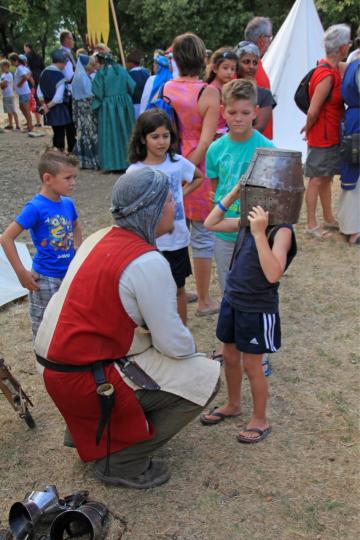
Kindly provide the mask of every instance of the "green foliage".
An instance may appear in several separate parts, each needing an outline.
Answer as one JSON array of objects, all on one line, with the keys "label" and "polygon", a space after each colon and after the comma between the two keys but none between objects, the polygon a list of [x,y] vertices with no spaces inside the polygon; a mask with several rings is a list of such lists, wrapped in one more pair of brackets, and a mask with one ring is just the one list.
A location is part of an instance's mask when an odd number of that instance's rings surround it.
[{"label": "green foliage", "polygon": [[349,24],[352,28],[353,32],[355,32],[359,24],[359,3],[355,0],[315,0],[315,3],[322,21],[325,29],[332,24],[343,23]]},{"label": "green foliage", "polygon": [[[124,47],[127,51],[135,46],[151,57],[154,48],[167,48],[175,36],[190,30],[201,36],[208,48],[215,49],[225,44],[234,45],[242,39],[247,22],[255,15],[263,15],[272,18],[275,35],[293,4],[294,0],[224,0],[218,1],[201,0],[114,0]],[[69,0],[0,0],[0,51],[7,53],[13,50],[22,51],[24,41],[31,41],[36,49],[44,54],[54,48],[58,40],[59,31],[67,27],[75,34],[77,47],[84,46],[86,33],[86,1]],[[358,8],[356,0],[315,0],[323,24],[325,28],[335,23],[346,22],[355,30],[358,24]],[[115,33],[112,24],[109,46],[116,49]]]}]

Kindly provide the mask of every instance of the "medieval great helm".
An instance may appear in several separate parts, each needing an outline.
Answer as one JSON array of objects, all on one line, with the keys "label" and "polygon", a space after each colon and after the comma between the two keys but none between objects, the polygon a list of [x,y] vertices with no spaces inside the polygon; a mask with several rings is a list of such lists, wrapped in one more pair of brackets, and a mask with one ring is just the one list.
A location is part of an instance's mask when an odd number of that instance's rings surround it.
[{"label": "medieval great helm", "polygon": [[241,226],[248,226],[249,222],[247,216],[252,207],[259,205],[269,212],[269,226],[284,223],[293,224],[298,222],[304,191],[303,174],[301,158],[301,152],[271,148],[257,148],[246,172],[240,179],[240,209],[241,213],[240,220]]}]

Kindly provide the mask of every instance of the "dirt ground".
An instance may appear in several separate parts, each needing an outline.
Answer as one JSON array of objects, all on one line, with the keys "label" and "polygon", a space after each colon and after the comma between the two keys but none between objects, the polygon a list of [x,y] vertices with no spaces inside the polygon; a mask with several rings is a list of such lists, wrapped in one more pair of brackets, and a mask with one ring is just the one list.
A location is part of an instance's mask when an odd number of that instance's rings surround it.
[{"label": "dirt ground", "polygon": [[[35,367],[26,298],[0,308],[0,352],[33,400],[36,430],[30,430],[0,395],[0,527],[6,527],[9,508],[14,501],[22,500],[27,492],[55,483],[62,497],[79,489],[88,489],[92,497],[107,504],[111,512],[110,529],[107,537],[111,540],[236,540],[354,539],[359,537],[358,428],[359,364],[359,250],[348,246],[339,234],[332,241],[323,243],[304,237],[304,218],[297,227],[298,255],[282,282],[281,291],[283,331],[283,347],[272,359],[273,366],[268,411],[273,430],[267,440],[257,445],[239,445],[235,436],[248,417],[251,403],[248,384],[245,380],[242,409],[243,416],[215,427],[202,427],[196,420],[159,452],[170,464],[172,476],[168,483],[156,489],[143,492],[104,486],[92,476],[91,465],[81,463],[75,450],[63,447],[64,423],[46,392]],[[39,185],[36,169],[37,156],[50,137],[32,139],[21,133],[0,133],[1,175],[0,233],[14,217],[24,203],[36,193]],[[110,223],[110,191],[117,176],[96,172],[80,172],[74,197],[85,236]],[[194,316],[194,307],[190,307],[189,325],[195,337],[200,351],[208,352],[215,348],[215,316],[200,319]],[[221,404],[226,396],[224,384],[215,402]],[[218,295],[215,271],[212,286],[214,295]],[[24,234],[22,239],[30,245],[30,238]],[[338,196],[338,183],[333,189]]]}]

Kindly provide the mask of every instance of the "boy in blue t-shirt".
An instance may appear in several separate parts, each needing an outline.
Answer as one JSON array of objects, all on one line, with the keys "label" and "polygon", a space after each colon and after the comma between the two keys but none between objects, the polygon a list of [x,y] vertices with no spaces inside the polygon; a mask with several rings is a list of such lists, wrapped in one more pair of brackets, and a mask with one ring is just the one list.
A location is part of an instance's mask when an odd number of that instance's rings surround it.
[{"label": "boy in blue t-shirt", "polygon": [[[257,90],[255,84],[248,80],[239,79],[231,81],[223,86],[222,95],[222,112],[230,131],[211,144],[206,155],[206,176],[211,179],[215,203],[221,201],[233,188],[238,183],[240,178],[246,171],[256,149],[263,147],[274,147],[273,143],[252,127],[256,117],[257,109]],[[215,259],[217,267],[220,288],[223,295],[227,275],[236,239],[236,233],[215,232]],[[236,200],[226,212],[225,217],[239,217],[241,200]]]},{"label": "boy in blue t-shirt", "polygon": [[[73,201],[68,196],[72,191],[75,184],[78,162],[74,156],[69,156],[54,150],[48,150],[41,156],[38,168],[42,184],[40,192],[24,206],[21,212],[7,228],[1,238],[1,244],[7,257],[19,279],[21,285],[29,290],[29,310],[34,340],[46,307],[53,294],[58,290],[76,250],[82,242],[81,230],[76,210]],[[24,229],[29,229],[32,240],[36,250],[31,271],[26,270],[20,259],[14,242]]]}]

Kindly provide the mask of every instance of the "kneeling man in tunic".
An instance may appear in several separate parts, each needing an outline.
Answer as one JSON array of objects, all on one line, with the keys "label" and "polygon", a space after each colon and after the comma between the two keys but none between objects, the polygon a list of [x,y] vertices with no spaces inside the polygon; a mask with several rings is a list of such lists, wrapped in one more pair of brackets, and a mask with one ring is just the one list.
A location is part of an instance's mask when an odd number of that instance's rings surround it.
[{"label": "kneeling man in tunic", "polygon": [[197,353],[193,336],[177,314],[176,287],[167,261],[155,248],[155,238],[173,230],[174,205],[167,177],[163,173],[146,168],[120,176],[112,190],[112,211],[116,225],[96,232],[84,241],[72,262],[59,290],[50,300],[36,338],[35,347],[38,367],[42,374],[46,388],[65,420],[69,432],[67,440],[72,441],[83,461],[95,461],[94,471],[96,476],[106,483],[143,489],[157,486],[169,480],[170,474],[164,462],[151,455],[198,415],[214,396],[218,387],[219,364]]}]

